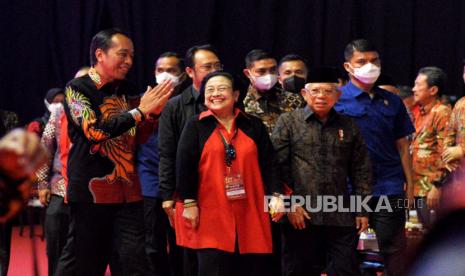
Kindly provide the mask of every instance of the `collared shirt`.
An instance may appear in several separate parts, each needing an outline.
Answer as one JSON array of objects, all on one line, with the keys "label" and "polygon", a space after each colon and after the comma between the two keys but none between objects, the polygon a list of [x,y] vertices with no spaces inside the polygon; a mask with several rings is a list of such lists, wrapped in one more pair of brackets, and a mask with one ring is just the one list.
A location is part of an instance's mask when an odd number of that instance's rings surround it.
[{"label": "collared shirt", "polygon": [[[347,201],[350,195],[347,183],[347,178],[352,180],[352,194],[363,196],[371,194],[371,166],[367,149],[359,130],[351,118],[339,114],[332,110],[328,119],[325,123],[320,122],[308,106],[290,113],[286,113],[280,116],[277,122],[271,138],[276,152],[276,166],[277,174],[283,184],[287,185],[293,191],[293,195],[311,196],[311,206],[314,207],[317,201],[316,196],[340,196],[344,199],[345,207],[349,206]],[[311,222],[316,225],[354,226],[354,213],[333,212],[329,213],[317,212],[311,214]]]},{"label": "collared shirt", "polygon": [[65,181],[61,173],[62,171],[62,165],[60,160],[60,156],[62,149],[60,148],[61,134],[61,116],[64,112],[62,104],[55,107],[50,114],[49,120],[46,124],[41,138],[41,142],[48,150],[51,154],[50,158],[46,164],[37,172],[37,180],[39,190],[44,189],[50,189],[52,194],[65,197]]},{"label": "collared shirt", "polygon": [[351,81],[347,85],[341,88],[342,94],[334,109],[340,113],[352,117],[358,126],[367,145],[370,155],[373,168],[373,196],[388,195],[403,195],[405,179],[400,155],[396,145],[396,141],[407,136],[415,131],[402,100],[396,95],[377,87],[373,88],[374,95],[372,99],[369,94],[356,87]]},{"label": "collared shirt", "polygon": [[428,191],[432,189],[433,183],[438,183],[444,175],[445,171],[445,167],[442,161],[441,156],[444,146],[445,135],[448,124],[450,118],[451,110],[449,106],[442,104],[438,99],[430,105],[422,109],[419,108],[414,110],[414,118],[416,131],[411,145],[412,151],[414,190],[415,196],[426,196]]},{"label": "collared shirt", "polygon": [[[89,75],[71,80],[65,88],[65,111],[68,123],[68,133],[72,145],[69,152],[67,169],[68,177],[68,186],[67,195],[70,202],[88,202],[109,204],[140,201],[142,198],[139,179],[137,175],[134,160],[136,141],[136,122],[128,111],[137,106],[136,100],[139,96],[135,88],[126,81],[114,81],[99,88]],[[137,129],[144,127],[145,123],[137,124]]]},{"label": "collared shirt", "polygon": [[270,135],[280,114],[292,111],[303,106],[305,103],[303,99],[300,95],[291,93],[283,90],[278,90],[277,88],[273,88],[267,92],[260,94],[251,84],[248,89],[247,94],[243,101],[246,114],[247,113],[256,116],[261,119],[267,128]]}]

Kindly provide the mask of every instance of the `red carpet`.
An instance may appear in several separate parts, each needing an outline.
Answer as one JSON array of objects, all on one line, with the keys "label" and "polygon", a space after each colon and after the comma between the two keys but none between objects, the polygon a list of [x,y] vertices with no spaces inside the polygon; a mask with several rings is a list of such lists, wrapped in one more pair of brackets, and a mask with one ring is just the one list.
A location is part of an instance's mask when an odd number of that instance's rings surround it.
[{"label": "red carpet", "polygon": [[35,235],[32,239],[29,236],[29,227],[27,226],[24,230],[23,236],[19,236],[19,227],[14,227],[12,235],[12,244],[9,271],[8,276],[34,276],[33,267],[33,255],[32,251],[33,246],[32,242],[34,242],[36,247],[37,256],[38,276],[48,276],[47,263],[47,259],[45,251],[45,241],[41,241],[40,235],[42,230],[39,226],[34,227]]},{"label": "red carpet", "polygon": [[[33,246],[32,242],[34,242],[36,247],[38,272],[38,276],[47,276],[48,274],[47,261],[45,239],[43,242],[40,237],[42,231],[40,226],[36,226],[34,229],[35,236],[32,240],[29,236],[29,225],[24,230],[23,236],[19,236],[19,227],[13,227],[12,239],[10,263],[8,276],[34,276],[33,263],[33,255],[32,251]],[[110,272],[107,270],[105,276],[111,276]]]}]

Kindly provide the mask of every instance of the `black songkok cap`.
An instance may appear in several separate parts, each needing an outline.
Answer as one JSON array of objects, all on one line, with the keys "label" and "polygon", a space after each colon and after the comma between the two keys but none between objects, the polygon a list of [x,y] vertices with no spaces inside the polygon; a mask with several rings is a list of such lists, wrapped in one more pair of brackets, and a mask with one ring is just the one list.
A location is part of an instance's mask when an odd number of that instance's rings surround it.
[{"label": "black songkok cap", "polygon": [[310,69],[307,78],[307,83],[338,83],[338,72],[336,68],[332,67],[318,67]]},{"label": "black songkok cap", "polygon": [[53,89],[49,89],[46,94],[45,99],[49,104],[53,102],[53,100],[57,94],[64,93],[62,88],[51,88]]}]

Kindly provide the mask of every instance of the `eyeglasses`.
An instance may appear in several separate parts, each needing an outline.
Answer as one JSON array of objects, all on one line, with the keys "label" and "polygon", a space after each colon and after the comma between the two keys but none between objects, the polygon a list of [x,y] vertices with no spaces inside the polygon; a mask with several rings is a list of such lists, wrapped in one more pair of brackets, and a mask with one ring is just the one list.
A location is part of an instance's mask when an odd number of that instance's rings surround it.
[{"label": "eyeglasses", "polygon": [[230,167],[231,167],[232,163],[232,161],[236,159],[236,151],[233,145],[231,144],[226,144],[225,147],[225,161],[227,166]]},{"label": "eyeglasses", "polygon": [[224,93],[232,88],[231,86],[221,85],[223,86],[213,87],[207,87],[205,90],[205,95],[209,95],[214,93],[214,91],[218,91],[218,93]]},{"label": "eyeglasses", "polygon": [[223,68],[223,64],[219,63],[209,63],[198,66],[204,71],[207,72],[215,70],[222,70]]},{"label": "eyeglasses", "polygon": [[313,90],[304,89],[312,96],[316,96],[320,94],[322,94],[324,96],[329,96],[335,93],[336,91],[337,90],[329,89],[311,89]]}]

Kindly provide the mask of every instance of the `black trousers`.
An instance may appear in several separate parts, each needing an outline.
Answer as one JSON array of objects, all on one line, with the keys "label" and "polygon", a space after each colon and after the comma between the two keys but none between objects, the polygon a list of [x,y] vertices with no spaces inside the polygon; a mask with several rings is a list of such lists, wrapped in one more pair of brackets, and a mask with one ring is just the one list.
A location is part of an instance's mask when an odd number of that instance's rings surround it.
[{"label": "black trousers", "polygon": [[282,274],[282,258],[281,253],[282,255],[282,251],[281,244],[282,246],[281,235],[281,227],[280,223],[276,223],[272,222],[271,225],[272,234],[273,252],[271,258],[271,262],[269,266],[267,266],[267,274],[270,276],[281,276]]},{"label": "black trousers", "polygon": [[71,218],[70,221],[67,237],[66,243],[63,249],[58,262],[55,272],[54,276],[76,276],[75,264],[76,266],[75,250],[74,243],[75,243],[74,234],[74,222]]},{"label": "black trousers", "polygon": [[80,275],[99,276],[104,275],[107,264],[114,258],[113,254],[117,254],[121,268],[121,275],[129,275],[133,276],[144,275],[150,275],[149,271],[144,247],[145,241],[145,236],[143,214],[143,201],[132,203],[112,204],[72,203],[70,204],[74,230],[73,232],[76,261],[76,275]]},{"label": "black trousers", "polygon": [[[405,215],[405,205],[403,196],[391,196],[387,198],[392,208],[392,212],[385,209],[375,212],[370,213],[369,222],[371,227],[375,230],[380,252],[384,259],[384,264],[385,268],[384,275],[389,276],[401,276],[406,275],[405,270],[405,250],[406,246],[405,227],[406,218]],[[374,197],[373,197],[370,204],[374,211],[379,199]]]},{"label": "black trousers", "polygon": [[56,195],[52,195],[48,206],[46,210],[45,225],[46,249],[48,260],[48,272],[50,276],[54,275],[58,264],[61,253],[66,244],[70,221],[70,217],[69,206],[64,203],[64,198]]},{"label": "black trousers", "polygon": [[4,224],[0,224],[0,276],[6,276],[8,271],[9,262],[10,256],[11,243],[12,231],[12,225],[11,221],[9,221]]},{"label": "black trousers", "polygon": [[[199,276],[251,276],[266,275],[265,271],[267,263],[269,264],[271,259],[271,254],[247,254],[231,253],[216,249],[202,249],[196,250],[198,261]],[[238,252],[237,248],[235,252]]]},{"label": "black trousers", "polygon": [[170,226],[169,221],[167,216],[162,208],[162,200],[157,198],[149,197],[144,197],[144,209],[145,231],[145,251],[147,255],[150,268],[150,274],[160,276],[168,275],[175,276],[181,276],[183,268],[183,249],[176,245],[174,229]]},{"label": "black trousers", "polygon": [[282,224],[282,246],[283,268],[283,275],[290,276],[320,276],[326,265],[326,273],[330,276],[359,275],[358,262],[356,255],[357,232],[355,227],[323,226],[307,224],[305,229],[301,230],[295,230],[289,222]]},{"label": "black trousers", "polygon": [[425,197],[415,197],[415,208],[417,212],[417,216],[419,220],[420,223],[422,223],[423,227],[430,230],[435,220],[435,210],[429,208],[427,204],[427,198]]}]

